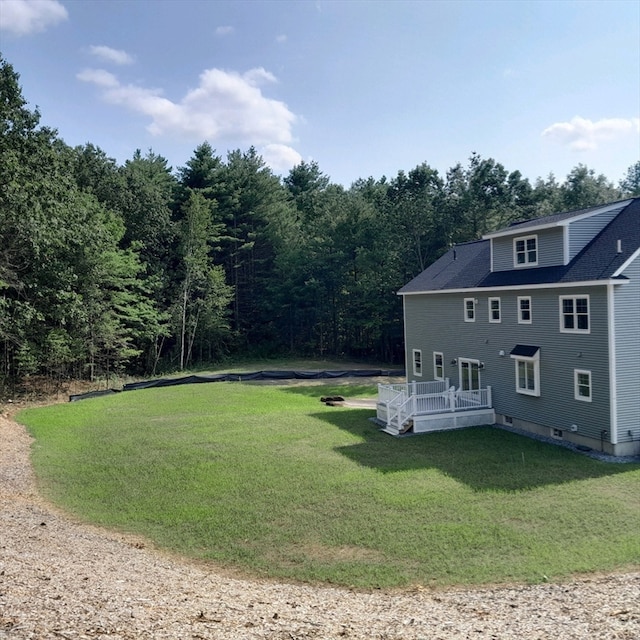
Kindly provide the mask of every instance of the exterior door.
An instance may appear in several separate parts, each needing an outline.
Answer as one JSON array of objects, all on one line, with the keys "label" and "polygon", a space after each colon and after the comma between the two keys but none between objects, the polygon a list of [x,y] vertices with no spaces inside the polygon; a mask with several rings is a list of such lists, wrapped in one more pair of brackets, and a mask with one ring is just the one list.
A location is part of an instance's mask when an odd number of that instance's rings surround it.
[{"label": "exterior door", "polygon": [[465,359],[459,358],[459,371],[460,387],[462,391],[476,390],[480,390],[480,376],[479,361],[475,360]]}]

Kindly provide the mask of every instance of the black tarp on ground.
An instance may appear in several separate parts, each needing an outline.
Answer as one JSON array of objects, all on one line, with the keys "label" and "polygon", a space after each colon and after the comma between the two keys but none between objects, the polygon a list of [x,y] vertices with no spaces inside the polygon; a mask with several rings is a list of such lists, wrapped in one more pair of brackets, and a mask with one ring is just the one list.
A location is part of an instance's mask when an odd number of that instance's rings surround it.
[{"label": "black tarp on ground", "polygon": [[[203,383],[220,382],[236,382],[262,380],[323,379],[331,379],[353,377],[396,377],[405,375],[405,370],[359,369],[349,369],[347,370],[326,370],[322,371],[316,370],[301,371],[287,370],[270,370],[254,372],[211,374],[197,374],[174,378],[164,378],[125,384],[121,391],[127,391],[151,388]],[[69,402],[119,392],[112,388],[110,390],[89,392],[85,394],[78,394],[69,397]]]},{"label": "black tarp on ground", "polygon": [[345,377],[376,377],[405,376],[404,370],[362,369],[364,370],[350,370],[300,371],[288,370],[266,371],[204,375],[192,375],[176,378],[164,378],[127,384],[123,386],[123,391],[188,384],[227,381],[238,382],[260,380],[316,379],[329,379]]}]

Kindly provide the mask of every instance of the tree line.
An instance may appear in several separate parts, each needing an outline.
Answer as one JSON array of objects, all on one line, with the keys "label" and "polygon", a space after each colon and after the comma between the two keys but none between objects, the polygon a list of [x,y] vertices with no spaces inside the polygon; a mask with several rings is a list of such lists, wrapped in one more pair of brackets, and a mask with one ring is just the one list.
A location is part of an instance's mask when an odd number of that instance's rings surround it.
[{"label": "tree line", "polygon": [[392,178],[361,178],[348,188],[332,183],[315,162],[302,162],[282,178],[271,172],[255,149],[230,151],[223,159],[207,142],[198,145],[185,166],[174,171],[163,156],[138,151],[121,166],[92,143],[70,148],[54,130],[40,125],[40,112],[28,109],[14,68],[0,57],[0,388],[35,373],[54,379],[77,378],[96,379],[123,372],[145,375],[203,365],[241,354],[256,357],[288,354],[403,361],[402,309],[397,290],[455,243],[471,240],[514,221],[614,200],[640,191],[640,162],[631,167],[619,187],[580,164],[560,183],[551,175],[532,184],[517,171],[508,172],[500,163],[473,153],[465,166],[459,163],[442,176],[425,162]]}]

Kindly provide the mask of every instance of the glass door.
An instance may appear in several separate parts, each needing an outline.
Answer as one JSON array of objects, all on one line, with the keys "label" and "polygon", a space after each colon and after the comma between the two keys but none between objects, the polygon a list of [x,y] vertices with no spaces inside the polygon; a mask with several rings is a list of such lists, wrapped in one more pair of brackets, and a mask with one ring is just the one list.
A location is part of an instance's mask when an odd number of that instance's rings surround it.
[{"label": "glass door", "polygon": [[462,391],[476,390],[480,390],[480,373],[479,366],[480,364],[478,360],[462,359],[459,359],[459,371],[460,387]]}]

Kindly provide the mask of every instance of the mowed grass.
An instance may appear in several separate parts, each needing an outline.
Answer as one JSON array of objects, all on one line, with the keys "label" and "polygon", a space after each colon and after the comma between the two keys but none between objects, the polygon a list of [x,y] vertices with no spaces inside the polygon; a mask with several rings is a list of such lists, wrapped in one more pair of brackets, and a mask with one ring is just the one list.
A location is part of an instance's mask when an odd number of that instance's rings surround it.
[{"label": "mowed grass", "polygon": [[86,521],[143,535],[162,548],[260,576],[372,588],[414,585],[442,585],[559,580],[576,573],[626,568],[640,563],[640,466],[603,463],[563,449],[488,427],[398,439],[379,432],[369,420],[372,410],[328,407],[318,401],[320,395],[374,396],[374,386],[262,386],[234,383],[215,383],[136,391],[69,404],[24,410],[18,417],[35,437],[33,460],[41,489],[49,498]]}]

